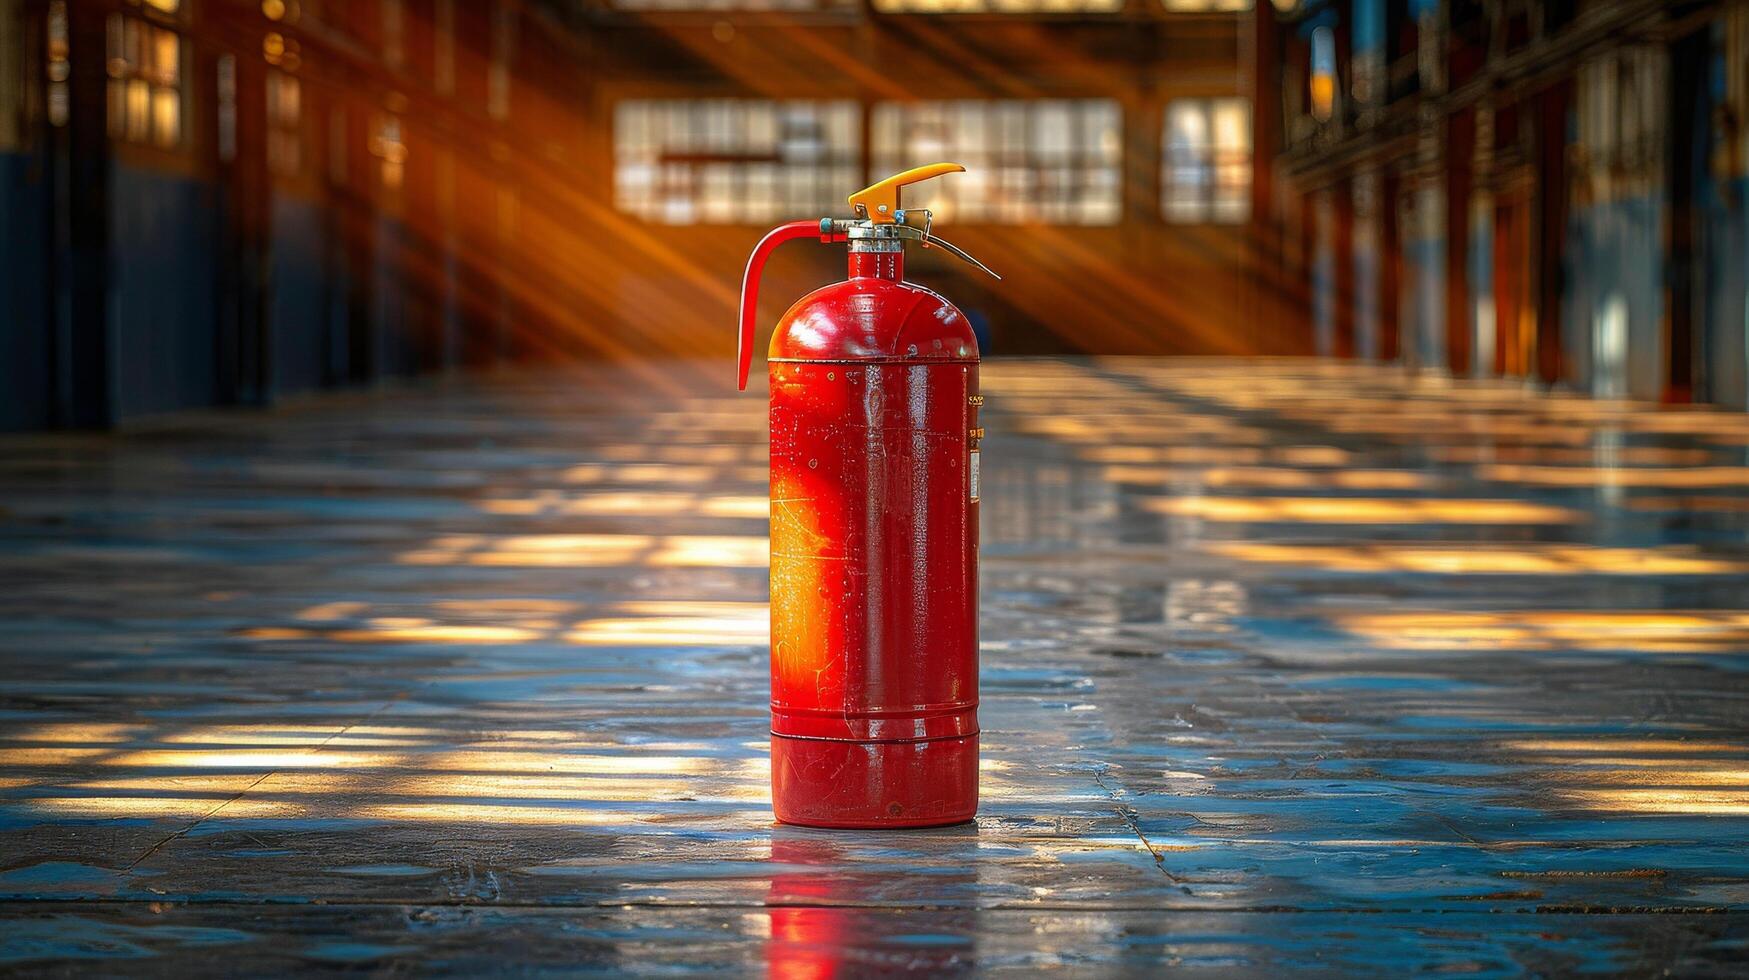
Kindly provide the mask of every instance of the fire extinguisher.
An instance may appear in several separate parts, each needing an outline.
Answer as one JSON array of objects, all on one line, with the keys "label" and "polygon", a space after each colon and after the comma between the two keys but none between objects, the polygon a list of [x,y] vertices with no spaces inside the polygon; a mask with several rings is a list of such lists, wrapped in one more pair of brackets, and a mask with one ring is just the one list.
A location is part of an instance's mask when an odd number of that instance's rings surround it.
[{"label": "fire extinguisher", "polygon": [[900,208],[900,187],[965,168],[940,162],[900,173],[848,197],[857,218],[788,223],[769,232],[755,247],[745,271],[739,326],[739,386],[745,390],[751,361],[760,274],[771,251],[782,242],[811,237],[825,243],[849,242],[849,276],[800,298],[779,320],[769,346],[771,526],[771,773],[774,814],[782,823],[841,828],[917,827],[964,822],[976,814],[978,773],[977,568],[980,439],[977,343],[968,319],[942,295],[903,279],[905,242],[943,249],[994,276],[982,263],[932,234],[930,211]]}]

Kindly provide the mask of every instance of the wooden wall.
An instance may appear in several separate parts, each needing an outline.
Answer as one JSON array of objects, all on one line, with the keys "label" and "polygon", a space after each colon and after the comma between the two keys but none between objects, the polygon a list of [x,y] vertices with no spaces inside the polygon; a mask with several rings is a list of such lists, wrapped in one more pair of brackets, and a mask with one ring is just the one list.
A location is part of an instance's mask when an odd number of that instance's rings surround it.
[{"label": "wooden wall", "polygon": [[[867,122],[876,104],[923,99],[1110,99],[1121,108],[1122,209],[1108,226],[944,223],[938,230],[1005,274],[996,284],[937,254],[912,256],[913,278],[944,291],[988,327],[994,353],[1248,353],[1296,349],[1294,326],[1258,303],[1246,225],[1170,225],[1161,216],[1161,120],[1170,99],[1241,93],[1237,15],[1169,15],[1139,0],[1120,13],[1082,16],[882,16],[856,5],[813,14],[699,13],[637,14],[559,0],[301,0],[185,0],[168,16],[137,0],[8,0],[0,6],[0,114],[1,302],[10,314],[0,332],[9,397],[0,427],[103,426],[157,411],[211,404],[264,404],[303,390],[509,362],[612,358],[640,366],[676,356],[730,363],[740,268],[765,224],[656,225],[614,208],[613,107],[629,98],[851,99],[860,106],[865,132],[859,174],[869,171]],[[182,39],[180,137],[172,146],[119,138],[111,131],[108,31],[117,16],[164,26]],[[762,317],[768,327],[788,301],[842,273],[843,251],[799,244],[773,263]],[[51,112],[51,24],[66,24],[65,114]],[[290,124],[267,113],[271,88],[293,80],[299,109]]]}]

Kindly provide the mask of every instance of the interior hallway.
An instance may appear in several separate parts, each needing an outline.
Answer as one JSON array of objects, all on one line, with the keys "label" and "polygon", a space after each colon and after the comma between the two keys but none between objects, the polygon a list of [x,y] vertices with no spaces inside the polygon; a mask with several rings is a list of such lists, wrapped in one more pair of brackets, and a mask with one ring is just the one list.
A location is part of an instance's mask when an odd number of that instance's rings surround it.
[{"label": "interior hallway", "polygon": [[733,396],[720,364],[687,396],[661,392],[606,365],[575,372],[338,396],[260,414],[184,414],[123,435],[10,435],[0,445],[0,968],[77,965],[186,974],[331,965],[472,973],[510,968],[638,972],[1031,971],[1196,966],[1239,975],[1292,966],[1354,971],[1721,970],[1742,956],[1749,922],[1749,415],[1527,393],[1508,383],[1416,380],[1396,368],[1330,361],[1109,360],[986,363],[983,521],[983,804],[977,825],[905,834],[800,831],[771,825],[766,772],[766,485],[763,396]]}]

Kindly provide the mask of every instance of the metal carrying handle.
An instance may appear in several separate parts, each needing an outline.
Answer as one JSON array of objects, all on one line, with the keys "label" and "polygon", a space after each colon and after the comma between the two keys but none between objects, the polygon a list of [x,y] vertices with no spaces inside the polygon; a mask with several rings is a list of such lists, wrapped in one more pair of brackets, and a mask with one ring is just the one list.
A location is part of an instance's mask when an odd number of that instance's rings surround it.
[{"label": "metal carrying handle", "polygon": [[[923,247],[927,248],[939,246],[954,256],[972,265],[1000,282],[1002,277],[976,258],[952,243],[932,234],[932,213],[927,209],[899,210],[896,215],[896,222],[904,229],[918,230],[922,233],[918,239]],[[912,217],[920,211],[923,216],[923,226],[918,229]],[[898,230],[899,237],[904,238],[912,237],[903,230]]]}]

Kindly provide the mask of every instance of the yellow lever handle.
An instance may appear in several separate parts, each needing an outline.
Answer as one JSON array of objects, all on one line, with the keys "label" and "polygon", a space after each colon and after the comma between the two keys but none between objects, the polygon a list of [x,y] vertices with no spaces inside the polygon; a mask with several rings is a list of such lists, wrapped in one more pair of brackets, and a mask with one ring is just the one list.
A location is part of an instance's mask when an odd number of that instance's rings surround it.
[{"label": "yellow lever handle", "polygon": [[900,209],[899,195],[900,187],[949,173],[964,172],[966,168],[958,163],[942,162],[913,168],[887,178],[849,196],[848,203],[875,224],[894,223],[895,213]]}]

